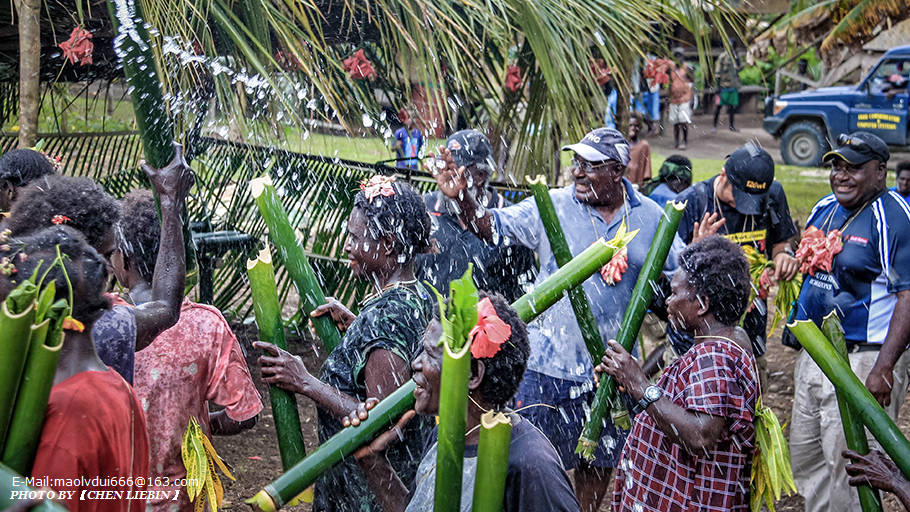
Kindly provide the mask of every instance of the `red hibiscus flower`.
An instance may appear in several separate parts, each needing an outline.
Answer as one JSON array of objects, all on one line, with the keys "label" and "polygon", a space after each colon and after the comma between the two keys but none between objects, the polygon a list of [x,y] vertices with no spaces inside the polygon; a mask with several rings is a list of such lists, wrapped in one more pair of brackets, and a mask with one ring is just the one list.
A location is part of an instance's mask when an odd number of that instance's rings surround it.
[{"label": "red hibiscus flower", "polygon": [[476,325],[469,333],[469,337],[472,341],[470,349],[472,356],[476,359],[493,357],[498,353],[502,345],[511,336],[511,326],[499,318],[489,298],[484,298],[478,304],[478,321]]},{"label": "red hibiscus flower", "polygon": [[361,80],[365,79],[374,80],[378,75],[370,61],[366,57],[363,49],[359,49],[350,57],[343,61],[343,68],[353,80]]},{"label": "red hibiscus flower", "polygon": [[826,234],[814,226],[811,226],[804,231],[798,248],[796,252],[796,257],[800,262],[800,272],[809,274],[814,276],[816,271],[820,270],[830,272],[833,265],[833,257],[843,250],[842,236],[839,230],[833,230]]},{"label": "red hibiscus flower", "polygon": [[522,71],[520,67],[516,65],[510,65],[507,69],[506,77],[504,85],[508,89],[513,92],[518,91],[523,86]]},{"label": "red hibiscus flower", "polygon": [[68,217],[63,215],[58,214],[58,215],[53,216],[51,220],[51,223],[57,225],[63,224],[67,222],[71,222],[73,220]]},{"label": "red hibiscus flower", "polygon": [[364,193],[368,201],[372,201],[373,198],[381,196],[384,197],[389,197],[395,195],[395,191],[392,184],[395,180],[395,178],[391,176],[375,175],[368,180],[362,180],[360,184],[360,188]]},{"label": "red hibiscus flower", "polygon": [[623,273],[628,269],[628,263],[627,248],[624,246],[619,252],[615,253],[609,262],[601,268],[600,274],[606,283],[612,286],[621,281]]},{"label": "red hibiscus flower", "polygon": [[73,29],[69,39],[59,44],[59,46],[63,52],[65,58],[69,60],[72,64],[88,65],[92,63],[93,44],[91,40],[93,36],[90,32],[78,26]]}]

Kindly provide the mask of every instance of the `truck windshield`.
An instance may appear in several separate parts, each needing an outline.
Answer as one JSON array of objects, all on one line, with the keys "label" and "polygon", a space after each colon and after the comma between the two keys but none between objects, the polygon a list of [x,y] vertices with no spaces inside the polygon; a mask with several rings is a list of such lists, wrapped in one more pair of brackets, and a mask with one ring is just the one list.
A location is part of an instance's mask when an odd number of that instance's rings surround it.
[{"label": "truck windshield", "polygon": [[881,63],[869,78],[868,83],[871,90],[875,92],[880,92],[889,90],[893,88],[906,88],[908,79],[910,81],[910,60],[906,59],[891,59]]}]

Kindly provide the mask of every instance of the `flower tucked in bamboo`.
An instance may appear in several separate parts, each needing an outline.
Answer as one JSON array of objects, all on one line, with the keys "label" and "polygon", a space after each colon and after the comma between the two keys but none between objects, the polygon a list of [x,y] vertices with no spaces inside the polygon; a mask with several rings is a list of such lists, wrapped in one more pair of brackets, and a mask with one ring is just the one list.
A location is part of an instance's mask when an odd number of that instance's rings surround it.
[{"label": "flower tucked in bamboo", "polygon": [[[302,246],[297,238],[270,179],[266,176],[250,181],[250,191],[269,230],[269,237],[278,250],[285,267],[294,283],[300,297],[300,305],[308,318],[312,311],[326,302],[324,294],[313,270],[309,263]],[[341,342],[341,335],[329,315],[312,318],[313,325],[326,351],[330,352]]]},{"label": "flower tucked in bamboo", "polygon": [[[645,314],[654,294],[654,284],[664,266],[687,203],[671,201],[665,205],[664,214],[660,221],[639,275],[628,306],[623,317],[617,340],[627,351],[632,351]],[[584,427],[575,451],[588,459],[593,459],[595,450],[602,434],[605,420],[612,409],[623,406],[616,390],[615,380],[606,377],[598,389],[592,404],[590,417]],[[614,419],[614,423],[629,425],[628,416],[624,421],[621,416]]]}]

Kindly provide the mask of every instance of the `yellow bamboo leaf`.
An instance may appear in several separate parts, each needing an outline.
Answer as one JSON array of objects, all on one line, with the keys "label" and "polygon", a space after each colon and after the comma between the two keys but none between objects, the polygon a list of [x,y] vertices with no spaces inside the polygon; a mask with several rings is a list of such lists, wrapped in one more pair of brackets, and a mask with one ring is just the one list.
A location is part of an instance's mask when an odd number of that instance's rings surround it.
[{"label": "yellow bamboo leaf", "polygon": [[209,507],[212,512],[217,512],[217,494],[212,476],[215,472],[214,464],[210,458],[207,458],[208,466],[208,470],[204,486],[209,503]]},{"label": "yellow bamboo leaf", "polygon": [[208,455],[225,475],[232,480],[236,480],[227,466],[215,450],[209,439],[203,434],[201,438]]},{"label": "yellow bamboo leaf", "polygon": [[219,477],[216,472],[213,472],[213,479],[215,490],[217,502],[216,501],[217,506],[216,509],[221,507],[223,500],[223,486],[221,481]]},{"label": "yellow bamboo leaf", "polygon": [[203,512],[204,510],[204,506],[205,500],[202,494],[200,494],[197,498],[194,503],[194,512]]}]

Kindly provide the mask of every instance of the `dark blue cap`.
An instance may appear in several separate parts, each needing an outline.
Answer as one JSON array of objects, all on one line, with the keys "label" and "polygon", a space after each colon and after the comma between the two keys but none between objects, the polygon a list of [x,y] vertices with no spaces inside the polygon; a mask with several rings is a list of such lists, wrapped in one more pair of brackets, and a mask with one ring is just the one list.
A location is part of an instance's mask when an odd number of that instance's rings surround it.
[{"label": "dark blue cap", "polygon": [[858,165],[863,164],[871,160],[877,160],[885,164],[890,159],[890,152],[886,143],[880,138],[872,133],[859,131],[848,135],[843,134],[838,137],[838,148],[823,155],[823,162],[827,162],[833,158],[838,157],[854,165]]},{"label": "dark blue cap", "polygon": [[582,158],[590,162],[601,162],[609,160],[619,161],[623,167],[627,166],[629,162],[629,145],[627,141],[619,131],[608,128],[598,128],[585,135],[580,142],[562,147],[563,151],[569,150],[573,151]]},{"label": "dark blue cap", "polygon": [[488,163],[492,168],[492,147],[487,137],[480,131],[473,129],[469,129],[459,131],[451,135],[447,140],[446,147],[450,152],[456,165],[466,167],[480,163]]}]

